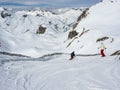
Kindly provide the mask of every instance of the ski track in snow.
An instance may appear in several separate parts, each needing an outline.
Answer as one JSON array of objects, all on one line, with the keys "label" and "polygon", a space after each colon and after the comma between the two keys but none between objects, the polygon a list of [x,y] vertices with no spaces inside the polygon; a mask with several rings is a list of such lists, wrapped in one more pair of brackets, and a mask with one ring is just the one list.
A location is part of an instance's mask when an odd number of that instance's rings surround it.
[{"label": "ski track in snow", "polygon": [[119,87],[120,79],[120,69],[119,71],[120,62],[118,61],[112,60],[115,58],[109,56],[104,58],[98,57],[100,56],[88,57],[78,57],[78,56],[73,60],[68,60],[69,56],[61,55],[60,56],[56,56],[45,62],[41,61],[18,61],[11,61],[6,63],[0,67],[1,74],[0,75],[1,76],[0,81],[0,88],[1,86],[3,90],[120,90],[120,85]]}]

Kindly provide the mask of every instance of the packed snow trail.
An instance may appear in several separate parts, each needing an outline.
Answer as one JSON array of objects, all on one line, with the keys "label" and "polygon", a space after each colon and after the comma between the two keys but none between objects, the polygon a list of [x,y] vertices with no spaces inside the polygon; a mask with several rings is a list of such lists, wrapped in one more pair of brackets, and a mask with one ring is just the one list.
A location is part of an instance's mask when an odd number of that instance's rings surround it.
[{"label": "packed snow trail", "polygon": [[120,67],[120,61],[114,60],[115,57],[112,57],[108,56],[104,58],[103,58],[99,56],[81,57],[77,56],[74,60],[69,60],[69,57],[71,56],[65,55],[60,55],[56,56],[55,56],[46,61],[34,61],[34,58],[33,61],[13,61],[4,63],[0,68],[0,73],[1,71],[0,78],[0,88],[2,88],[2,90],[120,90],[120,85],[119,87],[120,79]]}]

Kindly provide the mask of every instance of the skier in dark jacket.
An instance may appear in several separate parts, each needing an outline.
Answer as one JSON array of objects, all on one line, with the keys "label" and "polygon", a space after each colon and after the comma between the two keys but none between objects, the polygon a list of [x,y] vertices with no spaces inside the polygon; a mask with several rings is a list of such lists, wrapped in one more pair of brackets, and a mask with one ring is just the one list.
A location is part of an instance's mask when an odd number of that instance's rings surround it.
[{"label": "skier in dark jacket", "polygon": [[74,50],[71,54],[71,56],[70,60],[72,60],[75,56]]}]

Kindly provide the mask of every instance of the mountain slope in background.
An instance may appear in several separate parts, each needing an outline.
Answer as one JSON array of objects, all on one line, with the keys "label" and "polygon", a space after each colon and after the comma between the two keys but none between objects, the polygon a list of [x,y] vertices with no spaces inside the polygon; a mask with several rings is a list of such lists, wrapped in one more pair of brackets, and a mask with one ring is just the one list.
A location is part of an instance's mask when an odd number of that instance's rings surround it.
[{"label": "mountain slope in background", "polygon": [[[2,47],[1,47],[3,51],[7,51],[17,53],[25,54],[34,56],[38,56],[49,53],[54,52],[59,52],[60,49],[61,51],[61,44],[63,44],[64,39],[64,37],[62,41],[60,38],[62,37],[60,36],[65,37],[64,33],[70,29],[77,19],[77,18],[82,12],[82,10],[80,9],[74,10],[76,9],[69,9],[63,13],[63,12],[60,13],[56,15],[48,11],[41,10],[29,11],[19,11],[12,13],[12,11],[5,10],[1,8],[1,15],[0,20],[1,18],[0,25],[0,29],[1,33],[0,34],[0,42],[2,43]],[[39,32],[40,27],[46,28],[44,33],[36,33]],[[62,9],[61,10],[62,12]]]},{"label": "mountain slope in background", "polygon": [[[119,13],[120,7],[120,1],[118,0],[103,0],[103,2],[101,2],[93,6],[87,11],[87,15],[86,18],[82,19],[76,27],[75,29],[79,34],[71,40],[66,41],[68,45],[71,41],[73,42],[69,45],[71,46],[68,47],[68,51],[74,50],[78,53],[93,53],[98,52],[97,48],[98,48],[101,42],[103,42],[105,45],[107,49],[106,51],[108,54],[109,55],[114,52],[118,50],[120,50],[119,46],[120,44],[120,20],[119,22],[120,16],[120,11]],[[72,40],[75,39],[74,41],[72,41]]]},{"label": "mountain slope in background", "polygon": [[[119,17],[120,19],[120,14],[119,12],[120,8],[119,3],[120,5],[120,1],[116,0],[103,0],[103,1],[91,7],[85,12],[83,11],[86,9],[59,9],[56,11],[41,10],[29,11],[21,11],[13,12],[12,10],[8,10],[1,8],[0,9],[1,16],[0,19],[0,28],[1,34],[0,32],[1,51],[5,51],[22,54],[35,57],[43,56],[41,55],[57,52],[69,52],[74,51],[77,53],[89,54],[92,53],[98,53],[97,49],[101,41],[97,43],[97,40],[107,37],[107,39],[103,41],[102,41],[105,45],[107,47],[107,51],[109,55],[118,50],[119,50],[120,34],[119,35],[120,24]],[[68,39],[68,35],[70,31],[75,31],[79,34],[71,39]],[[81,17],[85,14],[84,13],[86,14],[85,17]]]}]

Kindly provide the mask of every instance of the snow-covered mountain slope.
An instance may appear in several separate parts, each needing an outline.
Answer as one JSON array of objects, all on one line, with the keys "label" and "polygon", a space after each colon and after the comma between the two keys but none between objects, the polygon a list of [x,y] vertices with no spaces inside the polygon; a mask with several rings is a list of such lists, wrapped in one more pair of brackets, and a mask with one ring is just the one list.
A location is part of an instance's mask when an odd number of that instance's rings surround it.
[{"label": "snow-covered mountain slope", "polygon": [[[1,15],[0,20],[0,31],[1,31],[0,35],[0,39],[1,47],[2,51],[6,51],[23,54],[35,57],[38,56],[42,56],[40,55],[47,54],[53,52],[57,52],[61,50],[62,48],[61,44],[63,44],[64,40],[64,38],[60,39],[62,37],[66,37],[64,34],[64,32],[68,31],[76,21],[78,17],[82,12],[81,9],[74,10],[76,9],[71,9],[65,12],[58,15],[52,13],[48,11],[41,10],[29,11],[19,11],[12,13],[8,10],[5,10],[1,8],[0,11]],[[40,27],[42,27],[46,28],[44,34],[37,34],[35,33],[39,32]]]},{"label": "snow-covered mountain slope", "polygon": [[[120,38],[119,27],[120,23],[119,18],[120,2],[117,0],[104,0],[104,1],[95,5],[83,12],[74,10],[65,11],[64,13],[54,14],[50,12],[42,11],[18,11],[13,13],[11,10],[8,14],[8,11],[0,8],[1,17],[0,18],[0,42],[1,44],[0,51],[5,51],[17,53],[21,54],[16,54],[4,52],[0,52],[0,90],[120,90],[120,64],[119,59],[120,61],[120,56],[107,56],[119,49]],[[106,57],[101,57],[96,55],[100,41],[104,43],[108,50],[105,51]],[[77,31],[79,34],[71,39],[67,39],[68,35],[71,30]],[[74,50],[76,55],[76,56],[73,60],[69,60],[70,56],[69,53]],[[22,54],[35,57],[40,57],[38,58],[33,58],[24,56],[18,57]],[[96,54],[93,56],[84,56],[87,54],[92,54]],[[37,29],[41,29],[37,33],[45,33],[43,34],[36,34]],[[54,25],[56,24],[59,26],[58,31]],[[84,55],[78,56],[77,53],[80,54],[86,54]],[[53,53],[55,52],[62,52],[60,53]],[[47,27],[46,31],[44,27]]]},{"label": "snow-covered mountain slope", "polygon": [[[5,51],[22,54],[30,56],[36,57],[43,56],[41,55],[57,52],[65,52],[69,53],[72,51],[74,51],[79,54],[91,54],[99,53],[97,48],[99,47],[100,42],[97,41],[103,40],[102,42],[104,43],[107,49],[106,52],[109,55],[113,53],[118,50],[120,50],[119,48],[120,38],[120,26],[120,20],[119,22],[120,14],[120,1],[118,0],[103,0],[103,1],[95,5],[94,5],[85,11],[84,11],[80,9],[58,9],[55,14],[54,12],[56,11],[41,10],[23,11],[19,11],[13,12],[12,10],[8,10],[1,8],[0,9],[1,16],[0,17],[0,31],[1,31],[0,35],[1,51]],[[68,35],[71,30],[75,30],[78,34],[78,35],[71,39],[68,39]]]},{"label": "snow-covered mountain slope", "polygon": [[75,29],[79,34],[74,38],[67,41],[67,45],[66,46],[72,41],[72,42],[67,49],[69,53],[72,50],[76,51],[76,53],[96,53],[98,52],[97,48],[98,48],[101,42],[103,42],[107,49],[106,48],[106,53],[109,55],[118,50],[120,50],[120,19],[120,1],[118,0],[103,0],[103,2],[101,2],[93,6],[87,11],[87,15],[86,18],[82,19],[76,27]]}]

